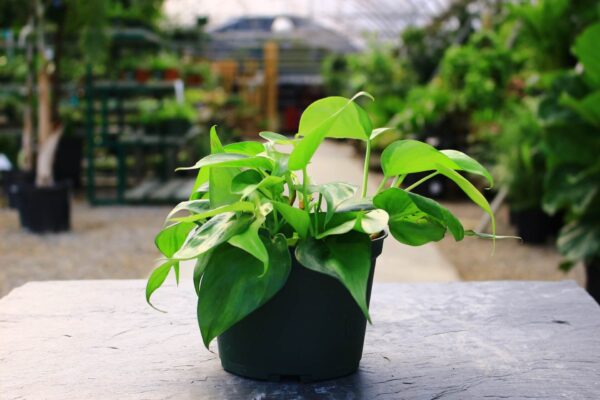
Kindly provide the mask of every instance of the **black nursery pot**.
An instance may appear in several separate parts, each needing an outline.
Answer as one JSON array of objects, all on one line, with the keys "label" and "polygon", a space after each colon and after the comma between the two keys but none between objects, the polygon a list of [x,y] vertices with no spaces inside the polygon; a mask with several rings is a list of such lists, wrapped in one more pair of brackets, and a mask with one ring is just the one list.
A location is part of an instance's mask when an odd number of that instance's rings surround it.
[{"label": "black nursery pot", "polygon": [[535,244],[544,244],[556,229],[552,227],[555,223],[552,218],[548,215],[540,208],[534,208],[532,209],[528,209],[516,211],[514,212],[513,217],[515,221],[518,236],[521,237],[524,243]]},{"label": "black nursery pot", "polygon": [[21,186],[25,184],[29,184],[34,182],[35,177],[33,173],[28,171],[14,170],[6,171],[2,173],[3,190],[6,194],[8,199],[8,204],[9,208],[14,209],[18,209],[19,194],[19,190]]},{"label": "black nursery pot", "polygon": [[70,186],[66,183],[59,183],[49,187],[37,187],[32,184],[24,184],[20,185],[18,195],[19,211],[19,215],[22,227],[32,232],[36,233],[55,232],[66,231],[70,229]]},{"label": "black nursery pot", "polygon": [[[279,381],[289,379],[307,382],[331,379],[348,375],[356,371],[361,360],[367,320],[346,288],[337,279],[308,269],[299,264],[292,251],[292,268],[286,284],[272,299],[218,337],[219,354],[223,368],[232,373],[254,379]],[[385,235],[372,241],[372,255],[371,268],[367,288],[367,302],[369,302],[376,259],[382,252]]]}]

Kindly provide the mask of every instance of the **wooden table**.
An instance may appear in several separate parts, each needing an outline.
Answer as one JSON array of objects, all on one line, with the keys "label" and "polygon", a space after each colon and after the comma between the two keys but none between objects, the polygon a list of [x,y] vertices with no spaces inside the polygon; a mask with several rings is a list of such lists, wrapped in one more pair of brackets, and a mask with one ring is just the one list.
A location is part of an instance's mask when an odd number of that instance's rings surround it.
[{"label": "wooden table", "polygon": [[195,317],[195,295],[190,284],[166,287],[157,292],[154,304],[170,311],[163,314],[150,309],[144,301],[144,282],[139,280],[34,282],[14,290],[0,301],[0,399],[273,399],[507,399],[600,399],[600,307],[574,282],[496,282],[428,284],[376,284],[371,308],[374,324],[368,328],[364,354],[359,372],[347,378],[314,384],[257,382],[234,376],[221,370],[218,355],[203,349]]}]

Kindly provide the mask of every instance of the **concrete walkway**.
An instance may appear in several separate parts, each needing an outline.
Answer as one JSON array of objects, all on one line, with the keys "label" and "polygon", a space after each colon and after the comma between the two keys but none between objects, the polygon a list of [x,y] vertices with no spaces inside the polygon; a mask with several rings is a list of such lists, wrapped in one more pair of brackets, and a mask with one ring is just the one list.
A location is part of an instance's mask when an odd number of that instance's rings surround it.
[{"label": "concrete walkway", "polygon": [[[434,243],[418,247],[413,247],[401,244],[396,241],[391,236],[385,241],[383,254],[378,258],[375,276],[375,280],[388,282],[397,281],[409,282],[424,281],[458,281],[459,277],[455,268],[441,254]],[[308,170],[310,176],[320,184],[330,182],[342,181],[361,186],[363,167],[361,158],[355,155],[351,145],[338,141],[326,141],[321,146],[313,158]],[[371,173],[369,179],[369,194],[374,193],[383,175]]]}]

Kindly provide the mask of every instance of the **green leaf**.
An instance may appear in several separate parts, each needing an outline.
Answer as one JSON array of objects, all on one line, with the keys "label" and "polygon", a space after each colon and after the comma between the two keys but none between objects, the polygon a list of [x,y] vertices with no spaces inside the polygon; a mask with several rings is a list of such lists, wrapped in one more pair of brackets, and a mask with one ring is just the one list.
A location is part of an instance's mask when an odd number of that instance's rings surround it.
[{"label": "green leaf", "polygon": [[254,156],[259,154],[265,151],[265,147],[262,143],[254,141],[244,141],[240,142],[233,143],[226,145],[223,149],[225,153],[234,153],[241,154],[249,156]]},{"label": "green leaf", "polygon": [[459,169],[460,167],[446,155],[442,153],[429,144],[414,140],[400,140],[392,143],[382,152],[381,159],[381,165],[385,176],[389,177],[433,170],[436,170],[436,164],[440,164],[452,169]]},{"label": "green leaf", "polygon": [[[321,193],[325,199],[327,207],[325,222],[327,224],[336,211],[339,205],[348,200],[354,197],[357,190],[357,187],[353,185],[341,182],[336,182],[319,185],[311,185],[308,187],[309,193]],[[301,190],[301,187],[296,189]]]},{"label": "green leaf", "polygon": [[350,199],[343,202],[336,208],[336,212],[342,212],[363,211],[367,211],[375,209],[375,207],[371,199],[366,198],[364,199]]},{"label": "green leaf", "polygon": [[276,144],[287,145],[294,144],[297,140],[289,138],[281,134],[274,132],[267,131],[263,131],[259,133],[259,136],[268,141]]},{"label": "green leaf", "polygon": [[282,183],[286,180],[282,177],[274,176],[270,175],[264,178],[261,174],[254,170],[246,170],[237,175],[232,181],[231,188],[232,192],[239,194],[244,198],[261,188],[271,188],[277,185],[281,186],[279,193],[283,192],[283,187]]},{"label": "green leaf", "polygon": [[372,140],[384,133],[388,131],[394,130],[396,128],[386,127],[381,127],[383,128],[379,128],[372,130],[370,137],[370,140]]},{"label": "green leaf", "polygon": [[194,223],[184,222],[173,224],[161,230],[155,238],[155,244],[158,249],[165,257],[170,258],[180,249],[191,230],[196,226]]},{"label": "green leaf", "polygon": [[389,216],[388,224],[390,232],[395,239],[402,243],[413,246],[419,246],[432,241],[440,241],[444,236],[447,228],[449,228],[456,240],[461,240],[464,232],[460,223],[450,212],[434,201],[397,188],[390,188],[375,196],[373,201],[377,207],[387,212]]},{"label": "green leaf", "polygon": [[245,231],[230,238],[228,242],[230,244],[245,251],[253,256],[263,263],[263,274],[268,267],[268,252],[259,235],[259,230],[265,219],[263,218],[257,218]]},{"label": "green leaf", "polygon": [[600,256],[600,226],[595,219],[579,221],[564,226],[561,230],[557,242],[558,249],[563,256],[570,260],[586,260]]},{"label": "green leaf", "polygon": [[282,234],[278,234],[271,240],[263,239],[269,255],[269,268],[264,275],[262,263],[244,251],[228,244],[221,245],[212,255],[206,267],[200,286],[197,311],[199,325],[204,343],[207,348],[212,340],[221,334],[272,298],[283,286],[287,280],[291,267],[291,259],[285,238]]},{"label": "green leaf", "polygon": [[204,185],[208,183],[210,174],[209,175],[210,168],[206,167],[199,170],[192,190],[190,194],[189,200],[193,200],[197,199],[202,195],[199,193],[199,189]]},{"label": "green leaf", "polygon": [[583,119],[596,127],[600,127],[600,90],[597,91],[580,100],[574,98],[565,93],[562,94],[560,98],[560,103],[570,108]]},{"label": "green leaf", "polygon": [[197,162],[194,166],[177,168],[177,171],[182,170],[191,170],[209,166],[212,167],[225,167],[248,168],[260,168],[268,170],[272,169],[274,165],[270,159],[260,156],[249,156],[244,154],[232,153],[219,153],[215,154],[211,154],[206,156]]},{"label": "green leaf", "polygon": [[158,288],[162,286],[172,267],[174,267],[176,264],[178,268],[178,262],[174,260],[167,260],[155,268],[148,279],[146,287],[146,300],[149,305],[159,311],[163,311],[158,309],[152,305],[150,299],[152,295]]},{"label": "green leaf", "polygon": [[600,52],[597,50],[600,42],[600,23],[597,22],[589,27],[581,34],[576,39],[573,51],[584,67],[585,74],[596,88],[600,88]]},{"label": "green leaf", "polygon": [[368,212],[364,214],[359,214],[357,221],[358,227],[359,225],[361,231],[368,234],[373,234],[378,233],[382,231],[387,227],[389,220],[389,215],[384,210],[376,209]]},{"label": "green leaf", "polygon": [[306,167],[319,145],[325,137],[340,138],[353,138],[363,140],[367,140],[371,134],[372,126],[369,118],[364,109],[354,103],[354,99],[364,93],[359,93],[351,99],[340,97],[329,97],[318,100],[310,105],[304,112],[301,117],[299,129],[299,135],[304,137],[296,145],[290,156],[288,164],[290,170],[298,170]]},{"label": "green leaf", "polygon": [[492,234],[495,235],[496,226],[494,214],[488,202],[485,198],[470,182],[457,172],[444,166],[445,165],[438,164],[438,170],[439,172],[455,182],[461,189],[472,201],[486,212],[490,216],[492,229]]},{"label": "green leaf", "polygon": [[212,255],[212,250],[206,252],[202,254],[197,257],[196,262],[193,273],[193,279],[195,291],[197,296],[199,295],[200,283],[202,277],[210,259]]},{"label": "green leaf", "polygon": [[204,224],[192,230],[188,237],[182,246],[173,256],[174,259],[181,260],[185,260],[194,258],[207,251],[228,240],[233,236],[244,230],[251,223],[251,217],[246,215],[238,216],[234,213],[224,213],[215,216]]},{"label": "green leaf", "polygon": [[325,230],[321,233],[315,236],[318,240],[328,236],[344,234],[350,231],[355,227],[357,219],[357,213],[335,213],[333,217],[329,222],[325,222],[326,226]]},{"label": "green leaf", "polygon": [[310,218],[308,212],[281,202],[271,202],[275,208],[292,227],[298,234],[302,238],[307,237],[310,225]]},{"label": "green leaf", "polygon": [[445,155],[453,161],[458,166],[460,170],[475,174],[482,176],[486,178],[491,188],[494,184],[493,178],[487,169],[478,162],[472,158],[465,154],[459,151],[453,150],[441,150],[440,152]]},{"label": "green leaf", "polygon": [[243,201],[238,202],[218,207],[201,212],[197,214],[192,214],[188,216],[184,217],[172,218],[171,221],[186,222],[194,222],[209,218],[223,213],[234,212],[255,212],[255,207],[254,203]]},{"label": "green leaf", "polygon": [[210,143],[211,153],[215,154],[216,153],[223,153],[224,149],[216,131],[216,125],[212,125],[211,127],[209,137],[210,135]]},{"label": "green leaf", "polygon": [[210,204],[209,200],[203,199],[199,199],[197,200],[192,200],[181,202],[169,212],[166,219],[167,221],[171,219],[172,216],[182,211],[187,211],[191,214],[197,214],[202,213],[210,209]]},{"label": "green leaf", "polygon": [[371,265],[371,242],[367,234],[355,232],[350,232],[343,235],[328,236],[327,238],[320,240],[309,238],[300,241],[295,252],[297,259],[304,267],[336,278],[346,287],[366,317],[370,322],[366,297],[367,286]]}]

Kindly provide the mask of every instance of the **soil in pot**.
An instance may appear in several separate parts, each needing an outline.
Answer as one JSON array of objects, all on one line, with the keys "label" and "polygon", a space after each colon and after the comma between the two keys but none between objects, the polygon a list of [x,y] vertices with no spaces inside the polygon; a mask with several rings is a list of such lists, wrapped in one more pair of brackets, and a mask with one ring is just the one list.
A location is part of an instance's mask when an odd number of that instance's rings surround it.
[{"label": "soil in pot", "polygon": [[[283,288],[268,302],[218,337],[219,354],[223,368],[231,373],[255,379],[280,381],[290,379],[306,382],[332,379],[355,373],[361,360],[367,320],[345,287],[336,279],[302,267],[292,254],[292,267],[289,278]],[[381,253],[385,235],[372,241],[372,263],[367,289],[367,302],[369,302],[376,259]]]},{"label": "soil in pot", "polygon": [[32,232],[39,233],[68,231],[70,228],[70,186],[66,183],[58,183],[53,186],[47,187],[38,187],[33,184],[20,184],[18,193],[19,215],[22,227]]}]

